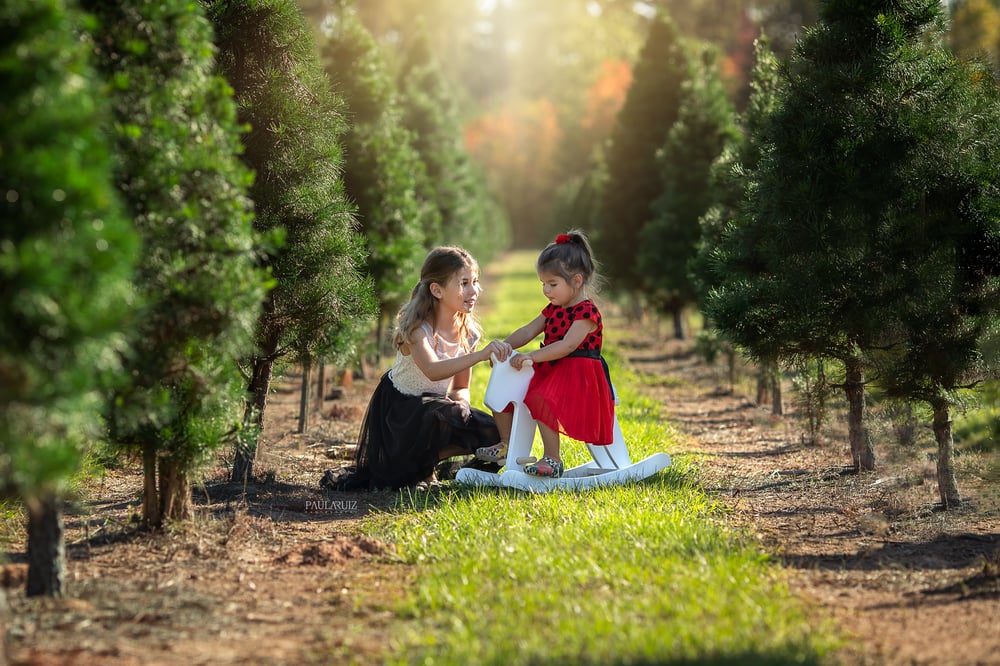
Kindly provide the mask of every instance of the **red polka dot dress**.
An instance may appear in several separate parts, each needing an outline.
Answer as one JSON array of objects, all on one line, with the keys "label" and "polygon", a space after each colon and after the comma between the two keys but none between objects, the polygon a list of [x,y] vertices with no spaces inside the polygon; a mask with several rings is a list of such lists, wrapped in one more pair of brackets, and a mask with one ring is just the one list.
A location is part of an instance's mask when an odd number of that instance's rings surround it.
[{"label": "red polka dot dress", "polygon": [[535,371],[524,400],[533,418],[567,437],[592,444],[607,445],[613,442],[614,403],[610,385],[600,356],[603,336],[602,316],[592,300],[586,300],[567,308],[550,304],[542,310],[545,321],[543,346],[551,344],[563,338],[573,322],[580,319],[596,321],[596,328],[571,355],[552,361],[535,363]]}]

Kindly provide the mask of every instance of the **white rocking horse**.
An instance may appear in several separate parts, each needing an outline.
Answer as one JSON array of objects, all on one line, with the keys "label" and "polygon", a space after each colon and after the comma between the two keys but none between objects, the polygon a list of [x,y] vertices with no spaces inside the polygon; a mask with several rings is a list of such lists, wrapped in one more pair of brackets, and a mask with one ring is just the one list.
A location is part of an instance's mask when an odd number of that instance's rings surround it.
[{"label": "white rocking horse", "polygon": [[565,470],[560,478],[548,478],[529,475],[524,472],[524,465],[536,462],[531,452],[537,425],[523,401],[534,370],[528,361],[520,370],[515,370],[508,361],[500,362],[493,356],[493,367],[484,398],[485,405],[496,412],[503,411],[509,403],[514,405],[512,428],[504,470],[497,474],[469,468],[461,468],[456,475],[457,482],[479,486],[507,487],[532,492],[547,492],[558,489],[583,490],[644,479],[670,466],[671,460],[667,453],[656,453],[636,463],[631,460],[616,416],[614,424],[614,439],[611,445],[586,445],[593,459],[585,464]]}]

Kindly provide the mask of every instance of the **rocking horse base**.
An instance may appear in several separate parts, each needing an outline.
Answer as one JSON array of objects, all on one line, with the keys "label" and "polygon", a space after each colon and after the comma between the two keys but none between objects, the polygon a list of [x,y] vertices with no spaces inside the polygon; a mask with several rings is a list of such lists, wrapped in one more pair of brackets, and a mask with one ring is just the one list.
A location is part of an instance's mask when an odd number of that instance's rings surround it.
[{"label": "rocking horse base", "polygon": [[661,452],[652,455],[638,462],[616,469],[598,468],[593,461],[583,465],[566,470],[562,476],[556,479],[533,476],[511,468],[496,474],[468,468],[459,469],[455,480],[464,484],[483,487],[505,487],[529,492],[542,493],[558,490],[583,490],[638,481],[649,477],[669,467],[671,463],[669,455]]}]

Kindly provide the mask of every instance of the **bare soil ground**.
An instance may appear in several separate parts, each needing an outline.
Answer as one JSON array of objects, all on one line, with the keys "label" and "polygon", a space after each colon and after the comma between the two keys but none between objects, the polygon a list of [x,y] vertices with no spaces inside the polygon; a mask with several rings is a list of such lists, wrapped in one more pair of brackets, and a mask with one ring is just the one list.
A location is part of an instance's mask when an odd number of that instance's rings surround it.
[{"label": "bare soil ground", "polygon": [[851,472],[845,423],[834,414],[819,445],[806,445],[801,416],[789,409],[789,387],[785,387],[786,416],[774,417],[770,406],[757,406],[737,390],[731,392],[727,370],[706,365],[686,343],[650,344],[640,337],[626,341],[634,370],[668,379],[650,390],[666,407],[668,417],[688,437],[689,451],[704,455],[705,484],[788,570],[790,587],[815,606],[818,620],[830,618],[846,631],[851,640],[837,656],[845,664],[1000,664],[1000,489],[967,472],[959,477],[966,505],[949,511],[940,511],[934,464],[922,451],[902,450],[890,443],[876,442],[879,471],[857,475]]},{"label": "bare soil ground", "polygon": [[[341,463],[330,457],[354,439],[375,379],[355,379],[338,399],[325,401],[305,434],[296,434],[300,376],[288,375],[277,386],[268,409],[258,466],[263,480],[244,487],[226,482],[226,461],[221,460],[195,492],[198,517],[189,524],[151,533],[137,528],[139,478],[134,469],[110,470],[84,491],[67,516],[68,596],[53,600],[25,599],[23,543],[10,546],[0,580],[7,596],[6,649],[8,662],[20,665],[92,664],[129,665],[379,663],[392,640],[394,609],[407,593],[413,572],[394,558],[392,546],[358,532],[361,517],[393,504],[393,493],[326,493],[317,486],[322,472]],[[771,417],[770,407],[756,407],[740,389],[730,392],[723,368],[706,365],[685,343],[656,340],[648,331],[619,324],[621,344],[634,371],[651,377],[644,390],[661,402],[683,436],[683,451],[701,456],[707,486],[786,568],[790,586],[815,608],[817,622],[834,620],[853,637],[836,658],[843,664],[1000,664],[1000,544],[998,488],[965,473],[959,478],[967,506],[939,512],[932,463],[913,452],[899,457],[876,451],[886,459],[877,474],[846,474],[847,449],[841,423],[832,422],[826,445],[806,446],[798,416]]]}]

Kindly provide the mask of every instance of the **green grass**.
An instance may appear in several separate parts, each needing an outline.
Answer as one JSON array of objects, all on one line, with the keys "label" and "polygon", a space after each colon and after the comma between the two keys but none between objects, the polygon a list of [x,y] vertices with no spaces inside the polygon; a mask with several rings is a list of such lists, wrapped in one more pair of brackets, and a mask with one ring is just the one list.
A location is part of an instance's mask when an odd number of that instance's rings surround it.
[{"label": "green grass", "polygon": [[[22,505],[17,501],[10,499],[0,500],[0,550],[4,551],[14,542],[22,536],[24,529],[24,513]],[[0,562],[2,562],[2,557],[0,557]]]},{"label": "green grass", "polygon": [[956,445],[960,452],[987,452],[1000,453],[1000,395],[1000,383],[994,380],[982,384],[977,392],[978,404],[966,411],[955,414],[954,433]]},{"label": "green grass", "polygon": [[[678,456],[670,469],[643,482],[577,493],[561,492],[539,495],[499,489],[475,489],[453,485],[436,494],[402,492],[396,509],[368,517],[364,531],[395,543],[401,561],[417,568],[416,585],[397,610],[396,640],[389,664],[783,664],[820,663],[836,643],[832,632],[812,625],[804,606],[787,590],[780,571],[748,536],[729,525],[727,513],[700,488],[694,460]],[[661,417],[659,405],[630,389],[635,378],[621,368],[612,348],[608,359],[622,400],[617,413],[634,459],[674,448],[675,431]],[[497,338],[536,314],[541,308],[528,295],[528,285],[540,292],[530,254],[507,257],[500,283],[489,286],[504,296],[483,324]],[[566,441],[562,449],[569,465],[585,461],[583,447]],[[484,386],[489,373],[479,371]]]}]

